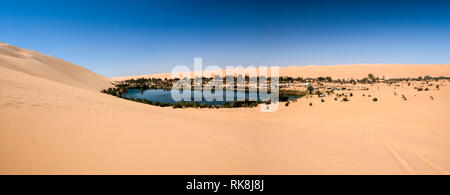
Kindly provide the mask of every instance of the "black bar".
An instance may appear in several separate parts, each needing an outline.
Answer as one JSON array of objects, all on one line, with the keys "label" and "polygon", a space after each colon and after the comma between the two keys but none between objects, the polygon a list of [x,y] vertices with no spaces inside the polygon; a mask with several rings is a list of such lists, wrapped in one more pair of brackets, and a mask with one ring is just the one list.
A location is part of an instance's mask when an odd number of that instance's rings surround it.
[{"label": "black bar", "polygon": [[[18,184],[23,187],[13,188],[13,192],[18,192],[24,190],[33,190],[49,192],[62,192],[89,193],[96,192],[101,193],[128,194],[132,193],[147,194],[154,192],[216,192],[221,193],[225,192],[240,193],[244,192],[255,193],[265,193],[298,192],[302,194],[313,193],[360,192],[360,194],[373,193],[377,193],[384,194],[390,192],[397,191],[403,194],[408,191],[415,192],[420,190],[424,190],[430,192],[437,190],[447,190],[448,182],[448,177],[444,176],[331,176],[318,176],[314,175],[304,176],[279,176],[275,175],[267,176],[224,175],[198,176],[162,176],[0,176],[4,180],[1,185],[4,189]],[[189,182],[195,182],[199,186],[203,186],[201,190],[197,187],[189,189]],[[212,187],[212,182],[220,183],[219,188]],[[255,184],[259,181],[259,187]]]}]

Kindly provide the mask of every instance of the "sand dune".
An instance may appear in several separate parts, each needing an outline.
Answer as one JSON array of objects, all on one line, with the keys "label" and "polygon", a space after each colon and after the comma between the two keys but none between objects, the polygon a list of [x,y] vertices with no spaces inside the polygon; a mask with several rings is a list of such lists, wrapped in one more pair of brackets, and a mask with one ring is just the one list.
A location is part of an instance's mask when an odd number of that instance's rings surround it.
[{"label": "sand dune", "polygon": [[20,48],[0,42],[0,67],[9,69],[34,76],[69,85],[87,89],[101,90],[110,85],[110,79],[97,74],[81,66],[75,65],[60,59],[56,58],[34,51]]},{"label": "sand dune", "polygon": [[[98,89],[109,85],[107,79],[78,66],[39,53],[1,44],[0,56],[0,174],[450,174],[450,120],[450,87],[446,81],[439,90],[418,92],[405,84],[396,88],[382,84],[371,86],[369,91],[355,91],[349,102],[334,101],[334,97],[326,97],[324,104],[316,97],[301,99],[287,107],[282,106],[277,113],[261,113],[258,108],[220,109],[187,109],[179,110],[151,106],[124,100],[100,93]],[[429,73],[448,74],[442,68],[431,68]],[[409,101],[403,101],[400,96],[393,96],[394,91],[399,94],[405,94]],[[368,94],[378,98],[379,102],[373,102]],[[407,74],[399,69],[398,74]],[[370,68],[369,72],[378,73]],[[359,71],[364,72],[364,65]],[[392,65],[393,73],[396,66]]]},{"label": "sand dune", "polygon": [[[381,78],[383,77],[388,78],[401,78],[431,76],[436,77],[450,75],[450,64],[374,64],[355,64],[351,65],[338,65],[320,66],[316,65],[280,67],[279,74],[280,76],[301,77],[307,78],[308,77],[313,78],[329,76],[335,79],[359,79],[367,77],[368,73],[371,73]],[[123,80],[141,78],[170,78],[172,74],[168,73],[163,74],[153,74],[117,77],[111,78],[114,80]],[[222,70],[224,76],[226,74],[224,70]],[[194,76],[192,72],[190,76]]]}]

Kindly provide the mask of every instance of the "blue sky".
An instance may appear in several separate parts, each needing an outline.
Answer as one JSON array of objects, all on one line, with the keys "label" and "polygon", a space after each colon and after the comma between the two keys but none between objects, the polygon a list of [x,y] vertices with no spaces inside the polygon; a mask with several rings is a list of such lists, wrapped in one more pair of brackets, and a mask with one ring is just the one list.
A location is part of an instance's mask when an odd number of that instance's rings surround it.
[{"label": "blue sky", "polygon": [[450,1],[341,1],[337,0],[295,1],[221,1],[163,0],[155,1],[133,0],[88,0],[0,0],[0,41],[26,48],[36,50],[86,67],[98,73],[108,76],[120,76],[151,73],[168,72],[176,65],[185,65],[193,67],[193,57],[203,57],[204,65],[215,65],[223,67],[227,65],[278,65],[282,66],[315,64],[320,65],[372,63],[411,63],[415,64],[434,63],[445,64],[450,62]]}]

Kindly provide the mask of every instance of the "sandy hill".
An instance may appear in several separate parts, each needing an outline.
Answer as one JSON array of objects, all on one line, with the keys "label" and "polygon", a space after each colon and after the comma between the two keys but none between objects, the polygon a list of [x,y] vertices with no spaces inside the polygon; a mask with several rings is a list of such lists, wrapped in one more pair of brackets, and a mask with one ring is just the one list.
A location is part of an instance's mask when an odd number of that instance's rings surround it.
[{"label": "sandy hill", "polygon": [[[280,67],[279,72],[280,76],[301,77],[309,77],[314,78],[322,76],[330,76],[336,79],[352,79],[350,78],[358,79],[366,77],[370,73],[381,78],[385,75],[385,78],[401,78],[425,76],[450,76],[450,64],[424,64],[420,65],[416,64],[353,64],[351,65],[333,65],[321,66],[317,65],[299,66]],[[162,74],[153,74],[129,76],[117,77],[111,78],[114,80],[121,80],[141,78],[171,78],[171,73],[164,73]],[[221,71],[225,74],[224,70]]]},{"label": "sandy hill", "polygon": [[330,76],[333,78],[348,79],[352,78],[359,79],[365,77],[370,73],[381,78],[384,76],[387,78],[403,78],[425,76],[450,76],[450,64],[425,64],[421,65],[415,64],[355,64],[351,65],[339,65],[319,66],[315,65],[307,66],[292,66],[280,69],[280,74],[284,76],[298,77],[296,76],[309,77]]},{"label": "sandy hill", "polygon": [[0,42],[0,72],[3,76],[6,69],[7,69],[30,75],[37,77],[64,84],[81,88],[93,90],[102,90],[110,85],[109,79],[93,72],[81,66],[78,66],[66,61],[40,53],[35,51],[24,49],[4,43]]}]

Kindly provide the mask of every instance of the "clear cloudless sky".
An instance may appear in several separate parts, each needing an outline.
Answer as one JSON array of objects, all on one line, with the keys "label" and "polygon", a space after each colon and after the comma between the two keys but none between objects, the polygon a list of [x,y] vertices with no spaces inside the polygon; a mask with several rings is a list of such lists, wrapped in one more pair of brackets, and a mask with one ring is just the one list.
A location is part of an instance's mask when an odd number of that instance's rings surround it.
[{"label": "clear cloudless sky", "polygon": [[193,68],[193,57],[203,57],[204,65],[215,65],[223,67],[227,65],[278,65],[282,66],[315,64],[320,65],[378,63],[393,63],[416,64],[434,63],[443,64],[450,63],[450,1],[416,0],[403,1],[361,0],[357,1],[331,0],[287,1],[258,1],[170,0],[147,1],[143,0],[0,0],[0,41],[24,48],[36,50],[86,67],[98,73],[108,76],[116,76],[168,72],[176,65],[186,65]]}]

